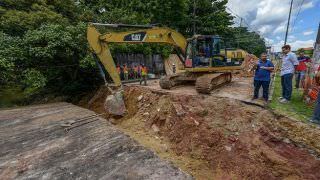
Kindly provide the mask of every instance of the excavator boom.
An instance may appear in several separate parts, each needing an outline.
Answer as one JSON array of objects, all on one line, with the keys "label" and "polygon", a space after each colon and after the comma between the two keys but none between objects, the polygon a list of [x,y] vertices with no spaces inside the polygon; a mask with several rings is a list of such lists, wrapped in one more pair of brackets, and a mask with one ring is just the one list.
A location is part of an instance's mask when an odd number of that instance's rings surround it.
[{"label": "excavator boom", "polygon": [[91,49],[95,55],[97,55],[104,67],[111,77],[113,81],[116,86],[121,86],[121,82],[119,74],[117,73],[116,66],[113,59],[109,48],[108,43],[162,43],[172,45],[180,55],[181,62],[183,58],[186,51],[187,41],[183,35],[169,28],[155,27],[147,26],[138,26],[141,28],[146,28],[140,30],[121,32],[109,32],[103,35],[99,33],[95,26],[99,25],[100,26],[118,27],[118,25],[106,24],[93,24],[93,23],[88,26],[87,33],[87,39],[89,43]]}]

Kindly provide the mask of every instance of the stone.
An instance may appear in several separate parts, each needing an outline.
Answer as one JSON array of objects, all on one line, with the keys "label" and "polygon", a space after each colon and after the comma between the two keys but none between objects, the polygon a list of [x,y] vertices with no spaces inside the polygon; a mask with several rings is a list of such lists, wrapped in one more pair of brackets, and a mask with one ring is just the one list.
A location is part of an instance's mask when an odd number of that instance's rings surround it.
[{"label": "stone", "polygon": [[292,143],[291,142],[288,138],[286,138],[282,141],[288,144]]},{"label": "stone", "polygon": [[229,146],[225,146],[225,149],[230,152],[232,149],[233,148]]},{"label": "stone", "polygon": [[175,103],[173,105],[175,109],[178,116],[184,116],[186,114],[182,106],[182,105]]},{"label": "stone", "polygon": [[137,98],[138,102],[139,102],[143,99],[143,95],[141,95]]},{"label": "stone", "polygon": [[112,118],[110,118],[109,121],[110,122],[113,124],[117,124],[117,123],[116,119]]},{"label": "stone", "polygon": [[151,114],[147,112],[142,114],[144,115],[142,116],[149,116]]},{"label": "stone", "polygon": [[200,123],[196,120],[194,120],[194,121],[197,127],[198,126],[199,126]]},{"label": "stone", "polygon": [[167,145],[166,144],[162,144],[161,147],[163,152],[168,152],[169,149]]},{"label": "stone", "polygon": [[119,116],[124,116],[127,111],[125,105],[123,98],[122,90],[117,92],[112,95],[109,95],[106,99],[104,105],[105,111],[112,115]]},{"label": "stone", "polygon": [[157,133],[160,131],[160,130],[156,124],[153,124],[151,127],[154,132]]}]

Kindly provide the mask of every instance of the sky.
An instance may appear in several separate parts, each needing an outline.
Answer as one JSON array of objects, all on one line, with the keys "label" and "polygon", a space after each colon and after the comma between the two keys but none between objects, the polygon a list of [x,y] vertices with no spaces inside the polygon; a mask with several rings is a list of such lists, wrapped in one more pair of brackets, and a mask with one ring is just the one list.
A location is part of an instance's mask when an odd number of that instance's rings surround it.
[{"label": "sky", "polygon": [[[291,0],[229,0],[227,6],[228,11],[236,18],[234,20],[236,25],[240,25],[240,17],[243,17],[243,26],[247,26],[251,30],[257,32],[264,37],[267,43],[274,47],[275,52],[280,50],[284,43],[286,27],[287,23]],[[313,47],[316,37],[320,21],[320,0],[294,0],[288,38],[288,44],[291,45],[293,50],[303,47]]]}]

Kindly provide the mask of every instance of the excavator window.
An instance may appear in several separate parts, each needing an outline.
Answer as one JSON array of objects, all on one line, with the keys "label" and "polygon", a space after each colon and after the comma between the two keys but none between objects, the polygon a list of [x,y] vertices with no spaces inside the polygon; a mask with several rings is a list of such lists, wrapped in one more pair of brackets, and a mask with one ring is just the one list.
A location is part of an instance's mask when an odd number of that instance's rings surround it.
[{"label": "excavator window", "polygon": [[185,63],[187,67],[200,67],[219,66],[223,66],[225,62],[224,63],[224,59],[225,55],[222,55],[220,51],[223,46],[221,39],[216,37],[208,36],[202,37],[204,36],[192,40],[188,42],[186,56],[186,61]]},{"label": "excavator window", "polygon": [[188,42],[186,50],[186,55],[185,66],[188,67],[193,67],[193,56],[194,58],[193,51],[193,44],[192,42]]},{"label": "excavator window", "polygon": [[237,58],[242,58],[242,52],[237,52]]},{"label": "excavator window", "polygon": [[196,49],[194,60],[194,67],[205,67],[209,66],[210,62],[211,51],[210,44],[210,39],[208,38],[198,38],[195,44],[195,51]]}]

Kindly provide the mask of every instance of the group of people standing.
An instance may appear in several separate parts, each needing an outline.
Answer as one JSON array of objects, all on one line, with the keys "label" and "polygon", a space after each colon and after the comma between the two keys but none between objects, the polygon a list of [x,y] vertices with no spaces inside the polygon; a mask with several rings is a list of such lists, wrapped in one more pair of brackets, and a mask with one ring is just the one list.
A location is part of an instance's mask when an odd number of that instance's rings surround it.
[{"label": "group of people standing", "polygon": [[[296,54],[291,51],[291,45],[284,45],[282,48],[283,55],[282,60],[281,70],[280,74],[281,76],[282,96],[278,99],[280,103],[286,104],[290,102],[292,96],[293,84],[293,78],[295,75],[295,88],[300,88],[303,84],[307,70],[307,63],[311,62],[310,58],[305,56],[303,52],[299,52],[299,56],[297,58]],[[263,97],[265,101],[268,101],[269,95],[270,74],[274,70],[274,66],[271,61],[267,59],[267,53],[262,53],[260,58],[258,62],[255,66],[254,87],[254,95],[253,99],[257,99],[259,94],[260,87],[262,86],[263,90]],[[313,116],[309,121],[313,123],[320,124],[320,92],[319,92],[317,101]]]},{"label": "group of people standing", "polygon": [[127,64],[122,65],[122,66],[118,64],[116,67],[118,73],[122,81],[123,80],[127,81],[129,80],[140,79],[140,83],[141,85],[144,80],[144,85],[147,85],[147,80],[148,70],[146,66],[144,64],[136,65],[127,66]]},{"label": "group of people standing", "polygon": [[[300,88],[305,76],[306,70],[307,72],[307,67],[306,63],[311,62],[310,58],[306,57],[303,52],[300,52],[298,59],[295,53],[291,52],[291,45],[286,45],[282,47],[283,56],[282,59],[281,73],[280,71],[281,79],[282,95],[279,99],[279,103],[289,103],[291,99],[293,86],[292,84],[293,80],[294,75],[296,79],[295,87]],[[262,85],[263,88],[263,98],[268,102],[269,95],[270,73],[274,70],[274,66],[272,62],[267,59],[267,53],[262,53],[260,58],[255,68],[254,87],[255,87],[254,94],[254,98],[252,99],[257,99],[258,97],[259,90]]]}]

